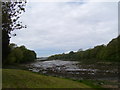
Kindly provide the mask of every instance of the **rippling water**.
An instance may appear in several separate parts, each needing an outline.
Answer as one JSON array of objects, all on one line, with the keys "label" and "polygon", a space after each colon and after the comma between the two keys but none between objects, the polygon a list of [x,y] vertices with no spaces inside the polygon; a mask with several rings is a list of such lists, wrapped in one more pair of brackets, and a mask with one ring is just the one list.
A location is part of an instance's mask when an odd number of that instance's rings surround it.
[{"label": "rippling water", "polygon": [[67,61],[57,60],[53,60],[51,61],[39,61],[31,64],[33,67],[46,69],[49,68],[61,67],[64,66],[65,68],[76,69],[80,68],[75,65],[80,62],[71,61]]},{"label": "rippling water", "polygon": [[85,79],[100,80],[115,81],[115,83],[118,79],[118,72],[117,68],[118,69],[117,65],[111,64],[97,63],[89,64],[85,64],[75,61],[70,61],[58,60],[42,61],[39,60],[35,62],[27,65],[27,67],[28,67],[30,71],[36,72],[40,72],[39,73],[48,75],[57,76],[68,78],[79,80]]},{"label": "rippling water", "polygon": [[118,72],[117,71],[117,67],[113,66],[111,68],[111,65],[105,65],[107,64],[99,65],[92,64],[86,65],[79,63],[81,62],[74,61],[70,61],[56,60],[53,60],[49,61],[37,61],[29,65],[27,66],[29,66],[29,70],[34,71],[32,72],[37,72],[49,74],[56,75],[63,75],[61,76],[67,75],[68,77],[72,75],[74,75],[75,79],[77,76],[77,78],[81,77],[79,78],[86,78],[90,77],[89,78],[97,77],[101,78],[100,77],[102,78],[103,77],[109,78],[110,76],[111,78],[116,77]]}]

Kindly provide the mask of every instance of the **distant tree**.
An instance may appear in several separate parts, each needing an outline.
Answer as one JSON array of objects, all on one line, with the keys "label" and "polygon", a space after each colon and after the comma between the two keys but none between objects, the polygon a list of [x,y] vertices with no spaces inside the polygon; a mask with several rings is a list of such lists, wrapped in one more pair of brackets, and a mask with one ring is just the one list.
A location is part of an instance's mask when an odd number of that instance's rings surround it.
[{"label": "distant tree", "polygon": [[74,54],[74,51],[70,51],[69,54]]},{"label": "distant tree", "polygon": [[81,48],[76,52],[80,52],[84,50]]},{"label": "distant tree", "polygon": [[102,44],[104,45],[100,45],[96,46],[93,48],[88,49],[84,51],[80,50],[77,51],[79,52],[75,52],[71,51],[67,54],[63,54],[53,55],[47,58],[50,59],[61,59],[65,60],[63,59],[68,60],[76,60],[87,63],[89,62],[92,63],[104,61],[119,62],[120,62],[120,34],[117,38],[113,39],[106,45]]},{"label": "distant tree", "polygon": [[5,61],[10,51],[9,44],[11,35],[16,36],[16,34],[11,34],[11,31],[18,29],[25,28],[27,27],[22,25],[22,24],[23,23],[17,20],[21,17],[20,16],[25,10],[26,1],[19,2],[15,2],[11,0],[9,3],[8,1],[2,2],[2,58],[3,62],[2,60],[3,64],[7,61]]},{"label": "distant tree", "polygon": [[105,51],[104,59],[108,60],[109,61],[114,61],[112,60],[116,61],[120,61],[120,57],[119,53],[120,55],[119,47],[120,49],[119,45],[120,41],[120,36],[117,38],[112,40],[108,43],[106,48]]}]

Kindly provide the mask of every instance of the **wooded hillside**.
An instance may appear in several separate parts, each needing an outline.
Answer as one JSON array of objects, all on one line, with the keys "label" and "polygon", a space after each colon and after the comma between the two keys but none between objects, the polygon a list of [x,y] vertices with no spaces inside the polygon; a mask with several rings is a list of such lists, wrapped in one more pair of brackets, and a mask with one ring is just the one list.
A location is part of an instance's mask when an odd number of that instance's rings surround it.
[{"label": "wooded hillside", "polygon": [[113,39],[106,45],[100,45],[96,46],[93,48],[82,51],[83,50],[77,50],[79,51],[75,52],[72,51],[67,54],[59,54],[51,56],[47,59],[51,59],[49,60],[53,59],[58,59],[67,60],[71,60],[84,61],[82,62],[87,61],[91,62],[94,61],[109,61],[116,62],[120,61],[120,55],[119,57],[120,53],[120,46],[119,48],[120,44],[120,34],[117,38]]}]

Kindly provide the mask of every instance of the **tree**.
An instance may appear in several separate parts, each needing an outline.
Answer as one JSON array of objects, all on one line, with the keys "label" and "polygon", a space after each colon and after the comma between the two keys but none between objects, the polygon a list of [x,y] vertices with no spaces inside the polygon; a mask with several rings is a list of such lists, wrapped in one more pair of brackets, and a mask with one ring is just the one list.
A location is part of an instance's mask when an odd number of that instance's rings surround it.
[{"label": "tree", "polygon": [[35,60],[36,58],[36,53],[33,51],[27,49],[27,51],[26,49],[23,53],[24,55],[23,60],[25,60],[21,62],[30,62]]},{"label": "tree", "polygon": [[82,62],[89,63],[89,62],[92,63],[104,61],[116,62],[120,62],[120,34],[118,37],[113,39],[106,45],[102,44],[104,45],[98,45],[93,48],[88,49],[83,51],[80,49],[76,52],[71,51],[67,54],[63,54],[53,55],[47,58],[50,59],[61,59],[65,60],[63,59],[68,60],[78,60]]},{"label": "tree", "polygon": [[76,52],[80,52],[84,50],[81,48]]},{"label": "tree", "polygon": [[7,62],[7,64],[20,63],[23,58],[23,52],[19,47],[15,47],[17,48],[14,48],[8,56],[6,64]]},{"label": "tree", "polygon": [[75,53],[72,51],[69,52],[70,56],[71,55]]},{"label": "tree", "polygon": [[21,12],[25,12],[25,8],[26,2],[27,1],[15,2],[11,0],[10,2],[2,2],[2,59],[3,65],[5,62],[7,61],[5,61],[10,51],[9,44],[11,35],[16,36],[16,34],[11,34],[11,31],[18,29],[26,28],[27,27],[22,25],[22,22],[18,21],[18,18],[19,20],[21,14],[23,13]]},{"label": "tree", "polygon": [[17,45],[13,43],[12,43],[9,45],[10,51],[17,47]]},{"label": "tree", "polygon": [[8,46],[11,48],[10,54],[9,52],[8,56],[6,60],[6,64],[11,64],[20,63],[24,63],[34,61],[36,58],[36,53],[33,51],[28,49],[24,46],[19,46],[21,47],[15,46],[17,45],[13,43]]}]

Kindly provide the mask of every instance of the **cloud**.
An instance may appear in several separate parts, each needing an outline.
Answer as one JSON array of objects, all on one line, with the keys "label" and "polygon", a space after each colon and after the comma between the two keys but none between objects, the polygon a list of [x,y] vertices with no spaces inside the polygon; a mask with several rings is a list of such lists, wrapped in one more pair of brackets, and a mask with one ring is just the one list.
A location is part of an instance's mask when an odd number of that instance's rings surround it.
[{"label": "cloud", "polygon": [[84,2],[82,1],[87,2],[89,1],[90,2],[119,2],[119,0],[37,0],[31,1],[33,0],[26,0],[29,2]]},{"label": "cloud", "polygon": [[118,28],[117,22],[118,18],[117,9],[117,3],[110,2],[104,3],[106,2],[98,2],[100,3],[94,2],[88,2],[82,3],[78,2],[74,3],[58,2],[51,2],[47,3],[43,2],[38,3],[34,2],[29,2],[26,8],[26,12],[22,15],[20,20],[29,27],[26,29],[15,31],[13,32],[17,33],[17,36],[11,38],[11,42],[14,42],[19,45],[24,45],[28,48],[30,49],[34,49],[38,54],[38,56],[47,56],[52,54],[65,52],[73,50],[75,51],[81,48],[85,49],[93,47],[96,45],[101,44],[106,44],[113,38],[117,36],[118,32]]}]

